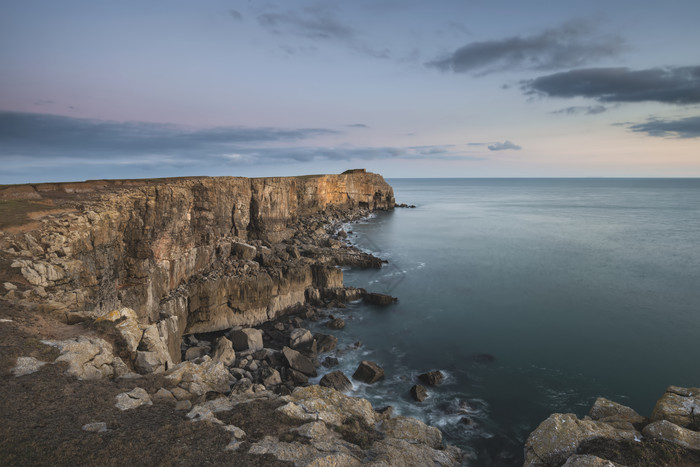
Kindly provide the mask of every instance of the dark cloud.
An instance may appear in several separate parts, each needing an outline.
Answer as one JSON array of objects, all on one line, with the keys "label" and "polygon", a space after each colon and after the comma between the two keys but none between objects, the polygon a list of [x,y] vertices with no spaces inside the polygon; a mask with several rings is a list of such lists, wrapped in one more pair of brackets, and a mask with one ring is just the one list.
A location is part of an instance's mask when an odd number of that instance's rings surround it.
[{"label": "dark cloud", "polygon": [[356,124],[351,124],[347,125],[347,127],[356,128],[361,128],[365,129],[369,128],[369,126],[365,124],[359,123],[354,123]]},{"label": "dark cloud", "polygon": [[651,136],[663,137],[686,138],[700,138],[700,116],[694,116],[673,120],[667,120],[652,118],[645,123],[631,124],[627,126],[631,131],[645,133]]},{"label": "dark cloud", "polygon": [[200,154],[204,156],[229,153],[241,145],[297,141],[314,137],[338,133],[328,129],[292,129],[270,128],[222,127],[195,129],[172,125],[140,122],[121,122],[75,118],[57,115],[0,111],[0,150],[2,155],[19,155],[27,157],[48,157],[69,155],[74,158],[96,158],[115,155],[126,157],[134,157],[157,154],[180,155]]},{"label": "dark cloud", "polygon": [[243,19],[243,18],[242,14],[238,11],[233,9],[230,9],[229,12],[230,16],[239,21]]},{"label": "dark cloud", "polygon": [[581,69],[547,75],[523,83],[523,90],[529,94],[538,94],[550,97],[583,97],[592,98],[602,102],[658,102],[672,104],[691,104],[700,103],[700,66],[656,68],[635,71],[624,68],[597,68]]},{"label": "dark cloud", "polygon": [[289,33],[313,39],[340,39],[344,40],[353,38],[355,34],[351,28],[343,24],[333,16],[332,12],[326,9],[320,8],[313,8],[300,11],[272,12],[259,15],[257,19],[260,25],[277,34]]},{"label": "dark cloud", "polygon": [[518,150],[523,149],[519,146],[507,140],[503,142],[497,142],[488,146],[489,151],[513,150]]},{"label": "dark cloud", "polygon": [[447,56],[425,64],[440,70],[461,73],[475,72],[480,75],[499,71],[514,70],[552,70],[576,67],[604,58],[615,56],[623,49],[623,40],[616,36],[595,36],[592,28],[589,23],[581,21],[567,23],[558,28],[547,30],[539,34],[530,36],[515,36],[497,40],[473,42],[459,48]]},{"label": "dark cloud", "polygon": [[553,114],[574,115],[578,114],[593,115],[603,113],[608,109],[602,105],[593,105],[591,106],[573,106],[565,108],[552,112]]}]

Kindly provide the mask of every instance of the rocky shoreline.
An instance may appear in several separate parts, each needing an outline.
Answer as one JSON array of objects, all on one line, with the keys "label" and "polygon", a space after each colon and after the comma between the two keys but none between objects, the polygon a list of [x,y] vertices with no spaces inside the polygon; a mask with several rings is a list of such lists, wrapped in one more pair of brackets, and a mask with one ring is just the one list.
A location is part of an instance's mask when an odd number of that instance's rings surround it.
[{"label": "rocky shoreline", "polygon": [[[337,365],[337,337],[304,329],[305,320],[323,320],[330,329],[342,329],[344,322],[330,313],[353,299],[389,305],[395,298],[343,286],[341,266],[379,268],[383,262],[346,244],[340,224],[367,216],[373,210],[394,208],[393,192],[381,177],[359,170],[340,175],[278,179],[192,179],[8,187],[0,192],[6,203],[41,201],[52,208],[34,217],[42,223],[4,226],[0,242],[3,287],[1,328],[11,343],[2,364],[8,392],[19,383],[28,391],[66,391],[47,377],[60,367],[64,377],[114,386],[106,391],[121,390],[84,424],[59,429],[73,432],[72,440],[87,438],[101,445],[104,462],[113,438],[153,436],[138,429],[143,420],[125,427],[118,413],[137,413],[144,419],[165,408],[178,426],[193,422],[220,430],[227,442],[205,458],[227,459],[241,465],[268,465],[270,461],[300,465],[460,465],[461,450],[443,444],[440,431],[414,419],[391,415],[391,409],[375,410],[366,400],[343,395],[351,380],[340,371],[331,371],[316,385],[308,385],[320,367]],[[40,429],[13,429],[1,446],[5,463],[72,463],[89,453],[65,447],[73,442],[66,440],[51,448],[67,452],[55,459],[43,457],[26,445],[53,445]],[[364,362],[352,378],[370,383],[379,378],[372,362]],[[64,418],[79,408],[57,405],[42,409]],[[8,427],[22,422],[15,406],[5,406]],[[30,322],[43,320],[53,329],[42,334]]]}]

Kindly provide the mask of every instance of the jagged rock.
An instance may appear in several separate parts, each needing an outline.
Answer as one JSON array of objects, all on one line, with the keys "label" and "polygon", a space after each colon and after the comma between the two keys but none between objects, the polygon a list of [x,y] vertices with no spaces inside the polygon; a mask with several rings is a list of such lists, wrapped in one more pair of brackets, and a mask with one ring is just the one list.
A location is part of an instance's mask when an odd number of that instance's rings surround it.
[{"label": "jagged rock", "polygon": [[696,451],[700,451],[700,432],[681,427],[667,420],[660,420],[647,425],[642,432],[644,436],[648,438],[664,440],[687,449]]},{"label": "jagged rock", "polygon": [[309,343],[313,340],[313,336],[310,331],[302,328],[298,328],[293,330],[290,334],[289,339],[289,348],[295,349],[300,346],[304,344]]},{"label": "jagged rock", "polygon": [[214,353],[213,351],[212,359],[222,363],[226,366],[231,366],[235,362],[236,356],[233,346],[231,341],[225,337],[221,336],[215,342]]},{"label": "jagged rock", "polygon": [[646,419],[637,413],[637,412],[630,408],[602,397],[598,397],[593,406],[589,412],[589,416],[594,420],[597,420],[609,422],[627,422],[634,424],[643,423]]},{"label": "jagged rock", "polygon": [[330,351],[336,348],[338,340],[338,338],[334,336],[320,333],[317,333],[313,335],[317,342],[317,349],[318,353],[325,353]]},{"label": "jagged rock", "polygon": [[414,444],[424,444],[434,449],[442,449],[442,434],[439,429],[429,426],[417,419],[403,416],[398,416],[382,422],[381,430],[389,437],[401,439],[408,441]]},{"label": "jagged rock", "polygon": [[384,370],[380,366],[373,362],[365,360],[361,362],[352,377],[357,380],[364,382],[368,384],[372,384],[378,381],[384,377]]},{"label": "jagged rock", "polygon": [[308,376],[316,376],[317,374],[315,367],[312,361],[297,351],[285,346],[282,351],[289,367],[302,373]]},{"label": "jagged rock", "polygon": [[175,403],[176,399],[171,391],[164,388],[160,388],[152,397],[153,402],[168,403]]},{"label": "jagged rock", "polygon": [[84,431],[90,432],[97,433],[107,432],[108,431],[106,422],[92,422],[94,423],[89,423],[82,426],[81,429]]},{"label": "jagged rock", "polygon": [[117,337],[120,338],[121,343],[130,354],[134,355],[138,347],[143,335],[143,331],[139,325],[138,321],[138,317],[134,310],[130,308],[123,307],[107,313],[97,318],[94,323],[101,326],[112,325],[117,332]]},{"label": "jagged rock", "polygon": [[362,420],[367,426],[373,426],[378,421],[377,416],[368,400],[347,396],[333,389],[315,385],[306,387],[297,387],[290,396],[285,396],[282,400],[288,400],[287,404],[277,409],[279,411],[294,419],[315,421],[319,420],[331,425],[340,426],[350,417],[356,417]]},{"label": "jagged rock", "polygon": [[332,329],[337,329],[335,330],[343,329],[345,326],[345,321],[341,318],[337,317],[329,321],[326,325],[327,328]]},{"label": "jagged rock", "polygon": [[81,337],[58,341],[42,341],[42,343],[58,348],[61,353],[55,362],[67,362],[69,366],[65,373],[80,379],[90,380],[116,377],[127,373],[128,369],[122,360],[112,354],[112,346],[103,339],[80,336]]},{"label": "jagged rock", "polygon": [[166,373],[165,380],[170,386],[179,386],[196,396],[200,396],[210,392],[215,392],[224,393],[229,391],[229,373],[224,365],[220,362],[213,361],[209,356],[205,356],[199,364],[192,362],[184,362],[175,366],[174,368]]},{"label": "jagged rock", "polygon": [[658,401],[650,417],[652,422],[663,420],[667,420],[681,427],[688,427],[692,425],[700,428],[700,388],[683,388],[674,386],[670,386],[662,397]]},{"label": "jagged rock", "polygon": [[276,369],[267,367],[261,370],[261,380],[263,385],[267,387],[277,386],[282,383],[282,380],[280,374]]},{"label": "jagged rock", "polygon": [[47,363],[40,361],[33,357],[18,357],[15,366],[11,370],[13,375],[17,377],[22,376],[33,373],[39,370],[43,366]]},{"label": "jagged rock", "polygon": [[363,300],[368,303],[380,306],[385,306],[390,305],[397,302],[398,299],[389,295],[377,293],[364,293]]},{"label": "jagged rock", "polygon": [[433,386],[440,384],[444,378],[444,375],[439,371],[431,371],[426,373],[418,375],[418,379],[425,384]]},{"label": "jagged rock", "polygon": [[136,387],[132,391],[121,393],[116,396],[116,402],[115,406],[122,411],[134,409],[144,405],[153,405],[150,397],[144,388]]},{"label": "jagged rock", "polygon": [[415,400],[419,402],[423,402],[428,396],[428,394],[427,390],[424,386],[420,385],[414,385],[410,390],[411,395]]},{"label": "jagged rock", "polygon": [[241,351],[250,350],[254,351],[263,349],[263,344],[262,331],[251,328],[245,328],[247,329],[232,330],[229,336],[231,339],[233,347],[236,351]]},{"label": "jagged rock", "polygon": [[[144,328],[142,337],[138,347],[135,364],[137,371],[144,373],[158,373],[166,370],[170,368],[174,365],[167,345],[163,336],[161,336],[161,327],[167,330],[167,319],[156,325],[150,325]],[[139,361],[139,352],[149,352],[149,354],[142,356]]]},{"label": "jagged rock", "polygon": [[613,462],[593,455],[574,455],[569,457],[565,464],[563,464],[563,467],[625,467]]},{"label": "jagged rock", "polygon": [[347,378],[343,372],[339,370],[336,370],[332,372],[327,374],[322,377],[319,383],[320,386],[329,387],[342,392],[352,388],[352,382]]},{"label": "jagged rock", "polygon": [[632,441],[641,437],[637,431],[622,430],[617,429],[606,423],[592,420],[578,420],[574,414],[553,414],[539,425],[536,430],[531,433],[525,444],[525,466],[557,466],[563,464],[576,450],[580,443],[593,439],[602,438],[614,441]]},{"label": "jagged rock", "polygon": [[136,358],[134,362],[135,369],[141,374],[158,373],[164,372],[166,369],[165,363],[161,360],[161,356],[155,352],[141,351],[136,351]]}]

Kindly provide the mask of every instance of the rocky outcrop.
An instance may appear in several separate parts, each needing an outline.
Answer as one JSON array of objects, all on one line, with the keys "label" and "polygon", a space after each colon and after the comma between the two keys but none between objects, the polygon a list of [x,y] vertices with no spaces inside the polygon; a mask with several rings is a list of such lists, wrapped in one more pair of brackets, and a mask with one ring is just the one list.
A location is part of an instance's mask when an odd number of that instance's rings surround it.
[{"label": "rocky outcrop", "polygon": [[596,400],[587,417],[579,419],[573,414],[553,414],[539,425],[529,436],[525,445],[525,466],[575,466],[656,465],[696,465],[700,460],[700,418],[697,414],[699,389],[695,388],[683,388],[671,386],[657,403],[650,420],[640,415],[633,409],[601,397]]},{"label": "rocky outcrop", "polygon": [[328,237],[325,227],[330,223],[379,210],[394,209],[393,189],[379,175],[358,171],[345,174],[278,178],[203,177],[174,179],[106,181],[0,187],[0,200],[10,200],[20,209],[33,210],[39,202],[48,209],[31,214],[36,222],[5,229],[0,235],[0,278],[7,300],[37,302],[74,322],[101,318],[115,339],[115,354],[133,365],[138,358],[138,371],[164,371],[181,360],[180,343],[183,335],[261,324],[307,302],[308,296],[321,295],[325,289],[342,289],[342,271],[334,266],[345,264],[379,267],[382,262]]}]

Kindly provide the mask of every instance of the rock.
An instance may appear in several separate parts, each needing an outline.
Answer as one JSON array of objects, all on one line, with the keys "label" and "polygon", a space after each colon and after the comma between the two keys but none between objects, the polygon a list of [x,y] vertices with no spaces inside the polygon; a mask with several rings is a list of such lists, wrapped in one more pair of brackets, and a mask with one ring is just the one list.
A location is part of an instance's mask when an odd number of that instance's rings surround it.
[{"label": "rock", "polygon": [[9,282],[4,282],[3,285],[6,291],[10,291],[17,290],[17,286]]},{"label": "rock", "polygon": [[210,349],[206,347],[191,347],[186,350],[185,355],[185,361],[193,361],[206,355]]},{"label": "rock", "polygon": [[277,386],[282,383],[282,380],[280,374],[276,369],[267,367],[261,370],[261,376],[262,384],[267,387]]},{"label": "rock", "polygon": [[317,374],[314,364],[311,360],[300,353],[290,348],[285,346],[282,351],[289,367],[302,373],[308,376],[316,376]]},{"label": "rock", "polygon": [[370,292],[364,294],[363,301],[375,305],[381,306],[385,306],[390,305],[397,302],[398,299],[389,295],[377,293],[368,293]]},{"label": "rock", "polygon": [[354,417],[358,418],[371,428],[378,420],[377,416],[368,400],[347,396],[333,389],[315,385],[306,387],[297,387],[290,396],[283,397],[288,403],[277,410],[295,419],[313,421],[320,420],[331,425],[340,426],[349,418]]},{"label": "rock", "polygon": [[304,344],[309,343],[313,340],[313,336],[310,331],[302,328],[296,328],[290,333],[289,340],[289,348],[295,349],[300,346]]},{"label": "rock", "polygon": [[292,381],[294,385],[300,385],[307,384],[309,380],[307,376],[302,373],[298,371],[293,369],[289,369],[288,372],[288,378]]},{"label": "rock", "polygon": [[128,370],[120,358],[113,355],[111,345],[103,339],[80,336],[81,337],[58,341],[42,341],[42,343],[58,348],[61,354],[54,362],[67,362],[69,366],[65,373],[80,379],[91,380],[116,377],[125,374]]},{"label": "rock", "polygon": [[241,351],[250,350],[254,351],[263,349],[263,344],[262,333],[260,330],[251,328],[244,328],[246,329],[235,330],[231,331],[230,335],[233,347],[236,351]]},{"label": "rock", "polygon": [[410,390],[411,395],[415,400],[419,402],[423,402],[428,396],[428,394],[427,390],[424,386],[420,385],[414,385]]},{"label": "rock", "polygon": [[338,317],[331,320],[327,323],[326,322],[326,327],[330,329],[335,329],[337,330],[342,329],[345,327],[345,323],[343,319]]},{"label": "rock", "polygon": [[240,242],[235,242],[231,244],[231,250],[232,254],[242,260],[251,260],[255,258],[257,254],[257,249],[255,246]]},{"label": "rock", "polygon": [[129,308],[124,307],[119,309],[109,312],[99,317],[95,320],[95,324],[99,326],[113,326],[116,331],[116,336],[120,344],[132,355],[134,355],[143,336],[143,331],[139,325],[138,321],[138,317],[135,311]]},{"label": "rock", "polygon": [[141,362],[143,365],[136,364],[137,370],[143,373],[158,373],[170,369],[174,364],[167,346],[165,338],[161,334],[161,326],[166,334],[168,332],[167,319],[156,325],[150,325],[145,328],[138,349],[136,357],[137,361],[139,360],[139,352],[150,352],[150,354],[141,357]]},{"label": "rock", "polygon": [[158,354],[154,352],[141,351],[137,351],[134,363],[135,368],[140,374],[159,373],[164,372],[166,368],[165,364],[161,360]]},{"label": "rock", "polygon": [[173,387],[175,388],[172,388],[171,392],[177,401],[188,400],[192,397],[192,394],[190,393],[186,390],[182,388],[178,387]]},{"label": "rock", "polygon": [[39,370],[43,366],[47,363],[40,361],[33,357],[18,357],[15,366],[11,370],[13,375],[17,377],[26,375],[34,373]]},{"label": "rock", "polygon": [[652,423],[643,428],[642,434],[647,438],[664,440],[684,448],[700,452],[700,432],[681,427],[667,420],[661,420]]},{"label": "rock", "polygon": [[108,431],[106,422],[92,422],[94,423],[89,423],[82,426],[81,429],[84,431],[90,432],[97,433],[107,432]]},{"label": "rock", "polygon": [[644,423],[646,419],[632,409],[620,404],[609,400],[605,398],[599,397],[596,400],[593,406],[589,412],[589,416],[594,420],[599,420],[609,422],[616,422],[620,421],[624,422],[628,422],[632,424]]},{"label": "rock", "polygon": [[218,338],[215,342],[214,353],[213,351],[212,360],[223,363],[226,366],[231,366],[235,362],[236,356],[233,346],[231,341],[223,336]]},{"label": "rock", "polygon": [[578,420],[574,414],[553,414],[539,425],[529,436],[525,445],[525,461],[524,466],[540,466],[561,465],[574,453],[582,442],[599,438],[614,441],[633,441],[641,437],[637,431],[630,431],[617,429],[606,423],[592,420]]},{"label": "rock", "polygon": [[570,457],[562,467],[624,467],[624,466],[602,458],[592,455],[574,455]]},{"label": "rock", "polygon": [[226,393],[229,389],[229,373],[223,363],[214,361],[206,355],[199,364],[192,362],[184,362],[175,366],[173,369],[166,373],[165,380],[170,386],[179,386],[186,390],[193,395],[198,396],[211,392]]},{"label": "rock", "polygon": [[444,449],[434,449],[426,445],[413,443],[404,439],[389,438],[375,442],[372,446],[372,453],[373,457],[371,465],[378,466],[461,466],[462,454],[460,450],[452,445]]},{"label": "rock", "polygon": [[262,455],[266,454],[272,456],[277,460],[293,463],[292,465],[321,467],[322,466],[341,466],[353,467],[361,465],[360,461],[352,455],[351,449],[343,443],[338,441],[333,443],[328,443],[327,446],[317,446],[295,442],[283,442],[271,436],[266,436],[261,440],[252,444],[248,452],[249,454]]},{"label": "rock", "polygon": [[650,417],[652,422],[663,420],[667,420],[679,426],[684,427],[694,426],[700,428],[700,388],[682,388],[674,386],[670,386],[662,397],[658,401]]},{"label": "rock", "polygon": [[115,406],[122,411],[134,409],[144,405],[153,405],[150,397],[146,391],[143,388],[137,387],[132,390],[133,391],[121,393],[116,396],[117,401]]},{"label": "rock", "polygon": [[337,370],[323,376],[319,383],[320,386],[329,387],[342,392],[348,390],[352,388],[352,383],[345,375],[342,371]]},{"label": "rock", "polygon": [[334,336],[320,333],[313,334],[317,342],[317,349],[318,353],[325,353],[331,351],[337,347],[338,338]]},{"label": "rock", "polygon": [[435,386],[441,383],[445,376],[439,371],[431,371],[426,373],[418,375],[418,379],[422,382],[430,386]]},{"label": "rock", "polygon": [[177,402],[172,392],[164,388],[160,388],[152,397],[153,402],[166,403],[173,403]]},{"label": "rock", "polygon": [[192,406],[192,403],[188,400],[181,400],[176,402],[174,409],[177,411],[187,411],[191,410]]},{"label": "rock", "polygon": [[415,444],[424,444],[429,446],[434,449],[442,449],[442,435],[439,429],[429,426],[417,419],[403,416],[397,416],[383,422],[381,428],[386,435],[393,438],[403,439]]},{"label": "rock", "polygon": [[373,362],[364,360],[366,361],[362,361],[355,372],[352,377],[357,380],[364,382],[368,384],[372,384],[378,381],[384,377],[384,370],[380,366]]},{"label": "rock", "polygon": [[335,357],[328,356],[323,360],[322,365],[325,367],[331,367],[339,365],[339,359]]}]

